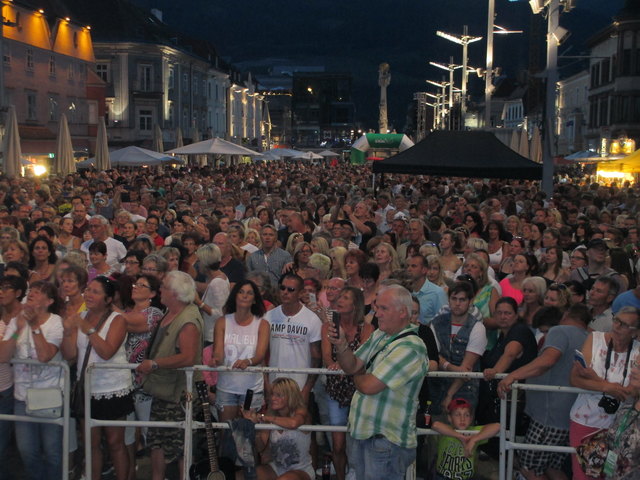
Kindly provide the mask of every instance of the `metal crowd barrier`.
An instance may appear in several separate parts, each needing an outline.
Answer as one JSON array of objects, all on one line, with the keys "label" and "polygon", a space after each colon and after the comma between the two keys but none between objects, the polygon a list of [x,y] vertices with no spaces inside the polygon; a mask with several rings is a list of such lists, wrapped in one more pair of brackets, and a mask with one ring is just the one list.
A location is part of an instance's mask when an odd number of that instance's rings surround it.
[{"label": "metal crowd barrier", "polygon": [[[193,421],[192,402],[186,401],[185,421],[147,421],[129,420],[110,421],[91,419],[91,380],[95,370],[110,369],[136,369],[138,364],[125,364],[93,363],[88,365],[85,375],[85,408],[84,439],[91,439],[91,427],[103,426],[179,428],[184,430],[184,452],[183,473],[187,479],[192,451],[192,429],[204,428],[204,423]],[[63,427],[63,443],[62,476],[63,480],[68,480],[69,441],[70,431],[70,373],[68,364],[63,361],[53,361],[45,364],[34,360],[23,360],[13,359],[12,363],[53,366],[61,367],[64,376],[63,395],[63,417],[56,419],[49,419],[29,416],[11,415],[0,415],[0,420],[33,422],[59,425]],[[533,450],[572,453],[576,452],[573,448],[519,443],[515,441],[515,429],[508,430],[504,427],[499,430],[499,480],[512,479],[514,454],[516,450]],[[250,367],[245,370],[232,369],[231,367],[210,367],[202,365],[181,369],[186,374],[187,398],[192,398],[193,394],[192,388],[194,371],[231,371],[235,373],[286,373],[340,375],[342,371],[314,368],[301,369],[266,367]],[[516,383],[512,385],[511,398],[512,406],[510,424],[515,425],[517,390],[559,391],[570,393],[592,393],[586,390],[570,387],[522,384]],[[427,377],[437,377],[479,379],[484,379],[482,372],[428,372]],[[302,425],[299,430],[313,432],[347,432],[346,426]],[[91,440],[85,442],[85,479],[91,480]],[[500,424],[506,426],[507,414],[507,398],[500,401]],[[255,429],[262,430],[279,429],[276,425],[257,424]],[[417,435],[439,435],[433,430],[420,428]],[[405,480],[415,480],[415,468],[410,468]],[[228,423],[213,423],[215,429],[229,429]],[[496,375],[497,380],[507,375]]]},{"label": "metal crowd barrier", "polygon": [[69,449],[70,427],[70,410],[69,406],[70,388],[70,370],[66,361],[51,361],[47,363],[43,363],[36,360],[26,359],[12,359],[10,363],[52,367],[59,367],[63,376],[63,385],[61,386],[63,393],[63,415],[59,418],[45,418],[21,415],[14,415],[0,414],[0,420],[9,421],[34,423],[53,424],[58,425],[62,427],[62,479],[67,480],[69,471]]}]

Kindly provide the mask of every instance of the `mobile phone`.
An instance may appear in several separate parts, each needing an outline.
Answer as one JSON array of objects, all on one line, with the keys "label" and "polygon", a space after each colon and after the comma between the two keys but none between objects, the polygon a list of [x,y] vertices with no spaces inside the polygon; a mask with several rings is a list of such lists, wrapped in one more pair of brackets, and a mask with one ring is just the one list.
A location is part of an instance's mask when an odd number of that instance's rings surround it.
[{"label": "mobile phone", "polygon": [[245,396],[243,407],[243,410],[250,410],[252,402],[254,391],[251,389],[247,389]]},{"label": "mobile phone", "polygon": [[587,365],[584,357],[581,351],[577,350],[575,350],[574,353],[574,360],[578,362],[585,368],[587,368]]},{"label": "mobile phone", "polygon": [[340,314],[337,312],[333,311],[332,314],[332,320],[336,333],[335,338],[338,338],[339,336],[340,318]]},{"label": "mobile phone", "polygon": [[317,303],[316,293],[309,293],[309,303],[312,304],[312,305]]}]

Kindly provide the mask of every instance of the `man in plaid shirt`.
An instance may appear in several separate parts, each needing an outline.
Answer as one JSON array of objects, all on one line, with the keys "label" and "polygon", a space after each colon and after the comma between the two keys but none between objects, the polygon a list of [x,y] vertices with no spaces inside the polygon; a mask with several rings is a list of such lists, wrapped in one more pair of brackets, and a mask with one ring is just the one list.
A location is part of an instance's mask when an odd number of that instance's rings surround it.
[{"label": "man in plaid shirt", "polygon": [[407,469],[415,460],[417,440],[415,422],[419,391],[428,368],[426,347],[417,334],[417,327],[410,323],[412,303],[410,291],[398,285],[381,287],[376,299],[376,313],[380,328],[354,353],[348,347],[344,332],[340,330],[339,338],[333,325],[329,326],[329,339],[335,346],[339,364],[346,373],[354,375],[356,390],[352,400],[349,416],[350,450],[349,457],[351,468],[355,468],[356,478],[363,480],[396,480],[404,479]]}]

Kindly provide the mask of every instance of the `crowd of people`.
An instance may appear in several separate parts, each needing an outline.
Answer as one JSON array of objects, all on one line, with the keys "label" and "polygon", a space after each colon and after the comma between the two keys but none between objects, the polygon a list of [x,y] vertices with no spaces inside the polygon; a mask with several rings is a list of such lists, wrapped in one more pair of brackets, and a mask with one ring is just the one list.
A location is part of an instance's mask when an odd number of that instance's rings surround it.
[{"label": "crowd of people", "polygon": [[[313,480],[322,460],[317,443],[326,444],[337,479],[400,479],[415,460],[438,479],[474,479],[477,452],[498,458],[499,404],[514,382],[579,387],[594,393],[535,391],[519,394],[517,424],[510,425],[530,443],[554,446],[577,446],[594,433],[611,427],[616,457],[606,475],[619,480],[640,479],[636,459],[640,453],[640,344],[636,339],[640,323],[640,189],[629,184],[604,186],[559,178],[549,199],[534,182],[431,178],[426,176],[386,175],[371,189],[371,171],[365,166],[273,162],[210,168],[108,170],[41,179],[0,177],[0,414],[29,415],[29,390],[61,387],[61,370],[49,361],[68,361],[81,384],[88,364],[138,364],[135,370],[99,368],[91,375],[91,418],[103,420],[181,421],[187,400],[185,374],[175,369],[196,365],[227,366],[230,370],[194,374],[208,385],[208,401],[219,422],[241,418],[280,426],[281,430],[259,431],[255,441],[259,459],[258,478]],[[184,462],[182,436],[173,428],[94,427],[90,438],[72,434],[71,451],[91,441],[93,478],[99,478],[107,462],[118,480],[135,480],[138,451],[149,450],[153,480],[167,478],[167,464]],[[61,478],[62,429],[50,424],[0,421],[0,455],[5,455],[14,437],[28,479]],[[523,449],[516,454],[519,478],[589,479],[574,455]],[[341,370],[341,375],[239,372],[256,366]],[[348,432],[316,437],[297,428],[310,423],[348,427]],[[482,380],[457,377],[423,378],[430,372],[482,372]],[[425,441],[416,435],[416,426],[430,426],[443,436]],[[13,359],[35,359],[43,365],[10,364]],[[254,393],[248,409],[242,408],[248,389]],[[11,478],[13,471],[0,468],[0,479]],[[463,435],[459,430],[477,430],[476,436]],[[80,428],[84,413],[75,412]]]}]

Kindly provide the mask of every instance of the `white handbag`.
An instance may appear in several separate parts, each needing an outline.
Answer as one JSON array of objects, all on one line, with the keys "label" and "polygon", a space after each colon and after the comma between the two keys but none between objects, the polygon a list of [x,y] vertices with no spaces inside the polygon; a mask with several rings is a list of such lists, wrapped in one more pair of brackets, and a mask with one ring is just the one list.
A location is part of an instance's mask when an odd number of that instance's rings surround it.
[{"label": "white handbag", "polygon": [[28,415],[42,418],[58,418],[62,416],[63,404],[63,397],[61,388],[57,387],[51,387],[47,388],[28,388],[26,394],[26,412]]}]

